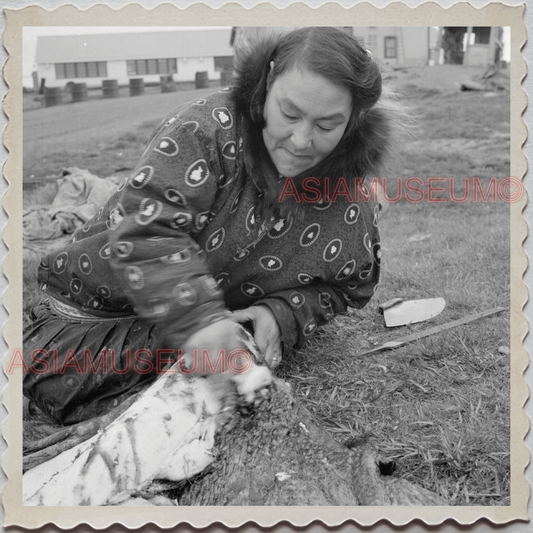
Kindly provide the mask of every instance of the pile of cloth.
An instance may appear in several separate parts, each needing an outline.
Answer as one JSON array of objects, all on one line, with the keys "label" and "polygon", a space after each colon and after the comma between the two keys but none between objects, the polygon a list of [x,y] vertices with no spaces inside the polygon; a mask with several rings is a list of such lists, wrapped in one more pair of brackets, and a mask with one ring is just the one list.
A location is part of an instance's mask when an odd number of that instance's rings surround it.
[{"label": "pile of cloth", "polygon": [[109,178],[103,179],[94,175],[87,170],[83,170],[76,167],[71,167],[63,170],[63,177],[58,180],[58,191],[51,205],[34,205],[23,210],[23,236],[25,240],[35,241],[56,239],[68,234],[72,234],[75,230],[93,217],[107,200],[117,189],[120,178]]}]

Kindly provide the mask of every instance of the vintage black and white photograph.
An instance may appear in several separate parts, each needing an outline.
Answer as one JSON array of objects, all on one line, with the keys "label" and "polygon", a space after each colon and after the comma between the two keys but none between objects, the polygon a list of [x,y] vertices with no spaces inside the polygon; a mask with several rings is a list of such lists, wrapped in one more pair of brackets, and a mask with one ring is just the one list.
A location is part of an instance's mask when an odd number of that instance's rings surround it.
[{"label": "vintage black and white photograph", "polygon": [[512,209],[526,197],[522,181],[511,170],[511,26],[457,26],[239,26],[24,26],[22,34],[22,346],[11,354],[6,373],[22,372],[22,503],[23,507],[360,506],[429,506],[487,508],[511,507],[511,380],[512,338],[511,265]]}]

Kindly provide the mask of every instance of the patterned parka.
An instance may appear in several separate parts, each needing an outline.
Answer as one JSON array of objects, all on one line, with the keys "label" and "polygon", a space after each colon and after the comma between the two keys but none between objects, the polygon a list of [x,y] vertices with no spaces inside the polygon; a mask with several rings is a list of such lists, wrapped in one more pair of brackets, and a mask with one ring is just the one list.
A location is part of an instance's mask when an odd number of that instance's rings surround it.
[{"label": "patterned parka", "polygon": [[[195,331],[220,318],[227,311],[259,304],[267,305],[275,315],[281,331],[284,350],[302,346],[316,329],[349,307],[361,308],[370,300],[379,278],[380,248],[377,223],[378,205],[352,190],[329,198],[307,193],[313,200],[297,202],[298,193],[285,195],[283,210],[267,212],[261,208],[267,180],[276,180],[280,189],[286,180],[278,175],[261,142],[261,127],[252,120],[244,102],[256,81],[253,68],[249,68],[236,87],[224,89],[184,106],[169,115],[155,131],[134,172],[93,219],[77,230],[67,248],[49,255],[40,265],[39,276],[42,288],[56,300],[104,320],[135,314],[151,325],[156,324],[176,348]],[[335,150],[326,163],[327,175],[320,175],[320,168],[309,171],[322,184],[327,176],[331,196],[342,177],[350,186],[356,176],[363,178],[378,166],[386,147],[386,118],[378,110],[361,119],[361,126]]]}]

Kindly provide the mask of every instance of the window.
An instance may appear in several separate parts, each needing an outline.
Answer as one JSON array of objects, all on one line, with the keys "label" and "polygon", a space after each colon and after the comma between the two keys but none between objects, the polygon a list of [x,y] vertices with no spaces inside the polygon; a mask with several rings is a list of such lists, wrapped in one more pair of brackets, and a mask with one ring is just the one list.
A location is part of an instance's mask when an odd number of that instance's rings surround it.
[{"label": "window", "polygon": [[132,76],[156,74],[171,74],[177,72],[177,62],[175,58],[169,58],[167,59],[132,60],[127,60],[127,68],[128,76]]},{"label": "window", "polygon": [[489,44],[490,42],[491,27],[474,27],[473,29],[475,37],[475,44]]},{"label": "window", "polygon": [[107,77],[107,62],[80,62],[78,63],[59,63],[55,64],[56,76],[57,79],[59,79],[101,77]]},{"label": "window", "polygon": [[233,67],[233,56],[220,56],[214,58],[214,64],[216,73],[217,72],[221,72],[225,70],[231,70]]},{"label": "window", "polygon": [[390,37],[385,37],[385,50],[384,57],[387,58],[397,58],[397,38],[394,36],[388,36]]}]

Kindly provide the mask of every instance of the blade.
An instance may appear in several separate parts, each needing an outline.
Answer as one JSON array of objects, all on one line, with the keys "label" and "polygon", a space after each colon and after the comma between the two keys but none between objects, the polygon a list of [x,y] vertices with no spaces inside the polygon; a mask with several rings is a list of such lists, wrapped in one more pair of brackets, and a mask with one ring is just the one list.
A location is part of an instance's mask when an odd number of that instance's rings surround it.
[{"label": "blade", "polygon": [[446,304],[444,298],[434,298],[430,299],[426,299],[406,301],[402,301],[383,310],[386,327],[392,327],[410,324],[427,320],[436,316],[444,309]]},{"label": "blade", "polygon": [[387,349],[395,348],[412,341],[420,339],[473,321],[494,314],[498,313],[507,309],[503,307],[499,307],[472,315],[438,326],[403,337],[386,343],[373,349],[358,354],[359,356],[368,354]]}]

